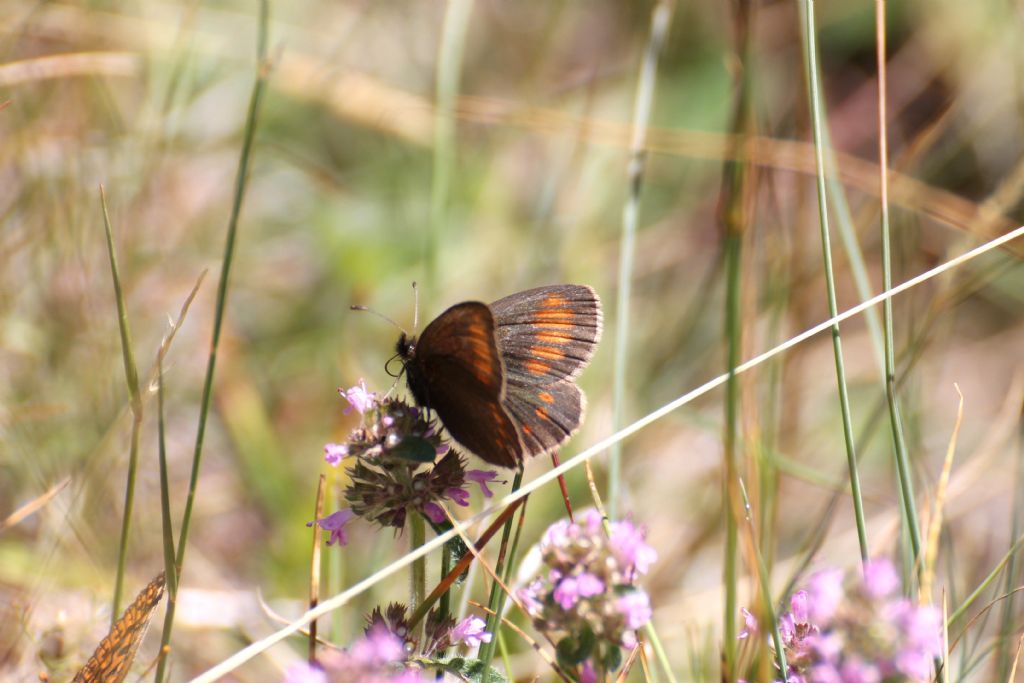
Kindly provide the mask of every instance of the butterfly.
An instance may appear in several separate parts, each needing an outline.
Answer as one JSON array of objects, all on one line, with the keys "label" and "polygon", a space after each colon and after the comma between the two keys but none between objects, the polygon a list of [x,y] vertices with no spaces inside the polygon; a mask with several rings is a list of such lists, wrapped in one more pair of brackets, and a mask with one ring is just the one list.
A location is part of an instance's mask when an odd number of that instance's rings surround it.
[{"label": "butterfly", "polygon": [[121,683],[126,678],[139,646],[144,637],[154,610],[162,599],[165,587],[165,574],[160,572],[139,594],[114,625],[85,665],[78,672],[71,683]]},{"label": "butterfly", "polygon": [[547,453],[564,443],[581,424],[586,398],[574,381],[593,355],[602,332],[602,315],[599,297],[590,286],[564,284],[535,288],[507,296],[488,305],[477,301],[460,302],[444,311],[417,337],[402,333],[395,347],[406,371],[408,387],[418,405],[435,412],[453,439],[491,465],[515,468],[527,457]]}]

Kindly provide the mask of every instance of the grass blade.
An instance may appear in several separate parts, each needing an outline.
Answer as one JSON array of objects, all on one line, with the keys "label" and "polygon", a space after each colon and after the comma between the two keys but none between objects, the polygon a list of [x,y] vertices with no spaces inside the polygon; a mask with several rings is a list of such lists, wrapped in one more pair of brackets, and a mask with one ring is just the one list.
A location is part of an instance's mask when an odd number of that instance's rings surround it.
[{"label": "grass blade", "polygon": [[[828,211],[822,139],[822,129],[819,88],[817,78],[817,50],[813,0],[807,0],[805,8],[805,48],[807,79],[815,150],[819,219],[829,313],[834,319],[838,310],[836,298],[828,219]],[[845,369],[838,320],[831,327],[838,390],[850,479],[851,490],[860,551],[862,561],[868,560],[868,548],[866,528],[860,485]],[[919,550],[920,542],[918,535],[915,545],[915,557]],[[913,498],[911,494],[909,507],[913,510]],[[913,518],[913,526],[916,530],[916,512]]]},{"label": "grass blade", "polygon": [[103,185],[99,189],[106,239],[116,301],[123,360],[132,416],[129,458],[121,531],[119,543],[117,572],[112,602],[111,627],[113,627],[121,613],[121,602],[128,550],[130,530],[137,474],[139,441],[143,414],[143,407],[139,388],[138,373],[133,351],[129,324],[116,254],[113,242],[112,229]]},{"label": "grass blade", "polygon": [[[269,72],[269,64],[267,60],[267,38],[269,19],[269,0],[262,0],[260,6],[257,45],[257,73],[251,93],[243,137],[243,143],[235,183],[234,199],[229,220],[216,301],[213,331],[201,402],[189,487],[178,540],[175,562],[177,577],[180,582],[197,487],[207,418],[210,407],[217,354],[225,311],[230,272],[233,259],[239,219],[247,184],[249,167],[257,120]],[[176,603],[169,601],[163,631],[162,648],[170,643]],[[158,682],[163,681],[168,657],[160,660],[156,676]]]},{"label": "grass blade", "polygon": [[[628,171],[629,194],[623,212],[619,266],[617,280],[617,294],[613,372],[612,420],[614,429],[620,429],[624,419],[625,387],[628,365],[628,333],[630,326],[630,305],[636,235],[645,162],[647,132],[653,101],[658,61],[668,30],[672,14],[673,4],[669,2],[659,2],[652,12],[650,34],[635,96]],[[618,518],[618,504],[621,476],[621,448],[617,446],[609,453],[608,512],[610,518]]]}]

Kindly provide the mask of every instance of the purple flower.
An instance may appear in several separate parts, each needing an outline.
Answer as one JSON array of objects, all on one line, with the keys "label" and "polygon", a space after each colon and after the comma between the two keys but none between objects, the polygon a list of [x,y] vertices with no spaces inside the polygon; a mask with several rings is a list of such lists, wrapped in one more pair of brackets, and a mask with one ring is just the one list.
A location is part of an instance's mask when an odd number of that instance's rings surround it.
[{"label": "purple flower", "polygon": [[793,594],[790,601],[792,617],[794,622],[800,624],[806,624],[809,622],[808,615],[808,593],[804,590],[800,590]]},{"label": "purple flower", "polygon": [[831,620],[843,598],[843,570],[837,568],[819,571],[811,577],[807,591],[808,597],[808,613],[810,620],[819,626],[823,626]]},{"label": "purple flower", "polygon": [[312,526],[315,522],[321,529],[331,532],[327,544],[331,545],[335,542],[342,546],[347,545],[348,541],[347,533],[344,528],[347,523],[352,520],[355,516],[351,509],[346,508],[338,511],[324,518],[307,523],[307,527]]},{"label": "purple flower", "polygon": [[474,469],[465,471],[465,478],[476,483],[480,486],[481,491],[485,498],[493,497],[493,493],[487,485],[488,483],[493,482],[497,479],[498,475],[497,471],[485,470],[480,470]]},{"label": "purple flower", "polygon": [[842,683],[878,683],[883,679],[878,669],[874,664],[866,662],[855,656],[848,658],[843,664],[840,672]]},{"label": "purple flower", "polygon": [[345,444],[327,443],[324,448],[325,454],[325,461],[332,466],[337,467],[345,457],[349,455],[349,446]]},{"label": "purple flower", "polygon": [[745,625],[744,628],[737,637],[739,639],[743,639],[747,638],[752,634],[757,633],[758,629],[758,622],[752,613],[745,608],[741,608],[741,612],[743,616]]},{"label": "purple flower", "polygon": [[647,594],[641,591],[634,591],[619,598],[617,605],[618,611],[624,616],[627,628],[632,629],[636,629],[645,625],[651,618],[652,612]]},{"label": "purple flower", "polygon": [[598,675],[590,659],[584,661],[581,667],[580,678],[580,683],[597,683],[598,679]]},{"label": "purple flower", "polygon": [[[816,665],[811,670],[809,679],[811,683],[844,683],[841,673],[833,666],[829,665]],[[797,674],[790,674],[792,676]]]},{"label": "purple flower", "polygon": [[565,638],[586,632],[593,634],[595,643],[576,673],[582,679],[596,679],[598,672],[606,673],[616,649],[634,647],[637,641],[635,630],[651,620],[650,599],[636,584],[640,574],[648,571],[657,554],[646,542],[644,530],[629,521],[606,521],[598,510],[592,508],[579,511],[575,521],[561,520],[550,525],[537,546],[544,566],[527,588],[518,590],[518,596],[536,626],[553,642],[563,642]]},{"label": "purple flower", "polygon": [[328,683],[328,678],[324,671],[318,667],[307,662],[303,661],[290,665],[285,672],[284,683]]},{"label": "purple flower", "polygon": [[465,507],[469,505],[470,493],[464,489],[452,487],[445,490],[445,494],[458,505]]},{"label": "purple flower", "polygon": [[422,511],[433,523],[438,524],[443,523],[447,518],[442,508],[436,502],[428,502],[423,505]]},{"label": "purple flower", "polygon": [[368,392],[364,380],[361,378],[358,384],[348,389],[339,388],[337,392],[349,403],[349,407],[344,410],[344,414],[349,414],[353,408],[361,414],[364,414],[374,406],[376,402],[376,394],[373,392]]},{"label": "purple flower", "polygon": [[558,584],[553,593],[554,600],[561,606],[563,610],[569,610],[578,602],[579,598],[578,582],[575,577],[568,577],[561,580]]},{"label": "purple flower", "polygon": [[605,584],[596,576],[588,572],[585,572],[578,577],[577,584],[577,590],[581,598],[586,598],[601,594],[605,591]]},{"label": "purple flower", "polygon": [[485,642],[490,642],[492,638],[492,634],[484,630],[486,625],[483,619],[476,616],[470,616],[459,623],[451,630],[451,638],[454,643],[462,642],[471,647],[476,647]]},{"label": "purple flower", "polygon": [[594,508],[586,508],[580,515],[582,522],[582,524],[588,534],[593,534],[600,530],[602,526],[603,518],[600,512]]},{"label": "purple flower", "polygon": [[863,582],[864,590],[870,598],[876,599],[888,597],[899,590],[901,581],[899,576],[891,562],[884,558],[869,560],[865,565],[863,571]]},{"label": "purple flower", "polygon": [[554,600],[566,610],[570,609],[582,598],[586,598],[601,594],[605,591],[605,585],[600,579],[592,574],[585,572],[578,576],[565,578],[560,581],[554,592]]},{"label": "purple flower", "polygon": [[349,653],[351,660],[350,665],[377,666],[402,661],[405,657],[405,650],[403,642],[383,625],[377,625],[351,647]]},{"label": "purple flower", "polygon": [[818,660],[831,663],[838,662],[843,651],[843,639],[837,632],[829,632],[815,636],[812,642],[812,645]]},{"label": "purple flower", "polygon": [[628,521],[622,521],[611,524],[610,544],[614,551],[625,564],[634,566],[639,574],[646,574],[653,563],[658,558],[655,550],[645,542],[645,533]]},{"label": "purple flower", "polygon": [[541,541],[541,550],[556,548],[568,544],[570,537],[570,529],[572,525],[569,521],[563,519],[549,526],[544,535]]},{"label": "purple flower", "polygon": [[897,670],[915,680],[931,679],[932,660],[942,654],[942,624],[940,612],[932,606],[916,607],[908,601],[902,599],[893,611],[897,613],[894,623],[898,632],[902,634],[901,648],[895,657],[894,665]]},{"label": "purple flower", "polygon": [[844,591],[843,572],[837,569],[825,570],[812,576],[805,591],[799,591],[791,597],[791,611],[781,617],[778,624],[791,673],[814,683],[867,683],[925,681],[931,680],[934,659],[942,654],[942,621],[938,611],[932,606],[920,606],[900,595],[900,579],[894,567],[885,558],[865,563],[860,581],[852,581]]}]

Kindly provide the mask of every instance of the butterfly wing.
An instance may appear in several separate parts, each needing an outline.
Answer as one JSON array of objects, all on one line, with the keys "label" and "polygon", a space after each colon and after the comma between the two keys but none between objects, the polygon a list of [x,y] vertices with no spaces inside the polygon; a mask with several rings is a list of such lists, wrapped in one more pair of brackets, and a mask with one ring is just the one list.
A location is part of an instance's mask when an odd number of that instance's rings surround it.
[{"label": "butterfly wing", "polygon": [[519,384],[510,380],[503,405],[518,426],[525,453],[530,456],[536,456],[550,451],[564,443],[576,430],[582,421],[585,409],[585,396],[576,384],[567,379],[542,386]]},{"label": "butterfly wing", "polygon": [[515,426],[502,406],[504,369],[495,339],[494,317],[485,303],[465,302],[451,307],[431,322],[417,341],[415,355],[408,367],[410,385],[418,402],[437,413],[450,435],[467,449],[491,464],[513,468],[522,457],[522,446]]},{"label": "butterfly wing", "polygon": [[590,360],[601,336],[602,322],[600,300],[592,287],[576,285],[554,285],[529,290],[508,296],[491,304],[490,308],[494,317],[498,342],[508,377],[527,384],[540,382],[544,383],[576,377]]},{"label": "butterfly wing", "polygon": [[126,677],[148,627],[152,613],[163,597],[165,585],[165,574],[161,573],[151,581],[135,599],[101,642],[92,656],[73,679],[72,683],[122,683]]},{"label": "butterfly wing", "polygon": [[493,303],[490,308],[495,320],[496,336],[505,369],[506,389],[503,404],[517,425],[527,454],[536,455],[552,450],[566,441],[580,424],[585,407],[585,396],[572,380],[582,371],[594,353],[602,332],[602,315],[599,297],[591,287],[576,285],[554,285],[529,290],[508,296]]}]

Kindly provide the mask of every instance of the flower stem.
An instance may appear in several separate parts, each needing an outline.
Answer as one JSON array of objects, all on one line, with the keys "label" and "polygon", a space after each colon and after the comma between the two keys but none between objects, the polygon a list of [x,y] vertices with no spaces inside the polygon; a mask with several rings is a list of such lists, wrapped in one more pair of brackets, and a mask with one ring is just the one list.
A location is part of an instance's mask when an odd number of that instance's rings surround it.
[{"label": "flower stem", "polygon": [[[426,557],[419,557],[411,564],[411,587],[410,604],[415,608],[424,602],[426,595]],[[411,530],[411,552],[425,544],[425,522],[419,514],[411,514],[409,518]],[[426,620],[421,620],[417,626],[413,637],[422,644]]]},{"label": "flower stem", "polygon": [[[490,675],[490,664],[494,655],[502,614],[502,608],[504,604],[504,592],[499,582],[494,580],[488,602],[489,606],[487,624],[485,630],[493,635],[491,642],[482,644],[479,654],[479,659],[482,665],[481,683],[488,683]],[[495,567],[495,575],[500,578],[504,575],[506,559],[506,554],[512,529],[513,517],[509,516],[503,528],[498,558]],[[514,477],[511,489],[511,493],[517,492],[523,480],[523,470],[521,466]]]}]

